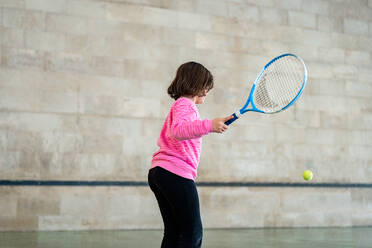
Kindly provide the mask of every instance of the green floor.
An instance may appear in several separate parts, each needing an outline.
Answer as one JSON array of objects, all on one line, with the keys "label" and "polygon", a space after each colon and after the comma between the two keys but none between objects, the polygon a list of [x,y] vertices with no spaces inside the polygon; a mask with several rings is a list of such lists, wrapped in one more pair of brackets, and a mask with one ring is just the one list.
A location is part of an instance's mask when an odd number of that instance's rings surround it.
[{"label": "green floor", "polygon": [[[259,248],[263,247],[288,248],[298,248],[300,247],[323,248],[359,247],[372,248],[372,228],[319,228],[273,229],[232,229],[204,230],[203,248],[244,248],[248,247]],[[145,231],[79,231],[47,232],[0,232],[0,248],[32,248],[37,247],[60,248],[64,247],[91,248],[153,248],[160,247],[162,235],[162,231],[147,230]]]}]

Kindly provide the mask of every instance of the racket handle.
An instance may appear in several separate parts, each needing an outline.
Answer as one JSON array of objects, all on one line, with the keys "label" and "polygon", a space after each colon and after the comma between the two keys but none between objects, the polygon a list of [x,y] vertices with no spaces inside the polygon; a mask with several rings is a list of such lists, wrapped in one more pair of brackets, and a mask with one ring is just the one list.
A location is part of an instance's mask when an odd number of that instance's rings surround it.
[{"label": "racket handle", "polygon": [[240,115],[238,115],[235,113],[232,114],[233,117],[235,117],[225,122],[226,125],[229,125],[233,122],[238,119]]}]

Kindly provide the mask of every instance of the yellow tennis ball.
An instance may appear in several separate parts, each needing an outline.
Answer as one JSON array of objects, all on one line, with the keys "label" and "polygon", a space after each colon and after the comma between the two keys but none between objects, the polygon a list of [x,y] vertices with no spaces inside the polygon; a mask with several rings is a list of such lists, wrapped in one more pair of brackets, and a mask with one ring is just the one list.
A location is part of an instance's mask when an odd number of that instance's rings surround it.
[{"label": "yellow tennis ball", "polygon": [[305,180],[308,181],[312,179],[313,178],[313,174],[310,170],[306,170],[302,173],[304,174],[302,175]]}]

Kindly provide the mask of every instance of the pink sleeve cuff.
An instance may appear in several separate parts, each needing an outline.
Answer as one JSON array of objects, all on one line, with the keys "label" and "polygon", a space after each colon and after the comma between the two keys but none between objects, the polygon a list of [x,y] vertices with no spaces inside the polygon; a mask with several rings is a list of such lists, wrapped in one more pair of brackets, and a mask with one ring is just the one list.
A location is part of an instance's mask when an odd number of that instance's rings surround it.
[{"label": "pink sleeve cuff", "polygon": [[209,133],[213,131],[213,129],[212,120],[206,119],[204,121],[204,125],[206,129],[208,132]]}]

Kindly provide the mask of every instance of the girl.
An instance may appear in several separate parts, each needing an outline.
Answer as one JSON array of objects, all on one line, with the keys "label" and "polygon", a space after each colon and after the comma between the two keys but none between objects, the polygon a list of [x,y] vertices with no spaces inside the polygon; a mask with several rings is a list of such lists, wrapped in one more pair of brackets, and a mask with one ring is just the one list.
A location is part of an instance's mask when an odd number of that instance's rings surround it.
[{"label": "girl", "polygon": [[213,75],[202,65],[195,62],[188,62],[180,66],[177,71],[176,76],[168,89],[168,94],[176,100],[171,108],[163,126],[157,143],[160,149],[153,155],[152,164],[149,171],[148,178],[149,186],[155,195],[160,209],[164,224],[164,235],[161,246],[162,248],[195,247],[201,247],[202,239],[202,224],[200,215],[199,200],[195,182],[200,154],[201,148],[201,137],[211,132],[224,133],[228,127],[223,123],[234,117],[231,117],[201,120],[195,104],[202,104],[209,90],[213,88]]}]

